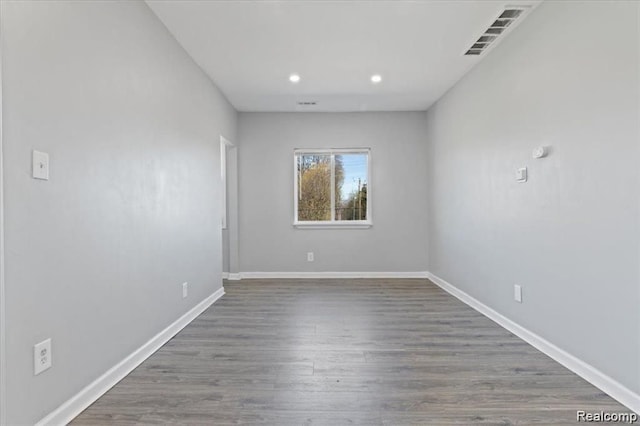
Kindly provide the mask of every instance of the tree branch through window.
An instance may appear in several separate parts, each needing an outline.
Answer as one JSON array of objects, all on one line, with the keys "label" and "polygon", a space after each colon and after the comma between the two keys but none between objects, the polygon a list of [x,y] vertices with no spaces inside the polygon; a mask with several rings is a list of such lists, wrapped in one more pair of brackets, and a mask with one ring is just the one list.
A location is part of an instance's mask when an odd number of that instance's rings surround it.
[{"label": "tree branch through window", "polygon": [[325,223],[348,222],[363,222],[369,220],[368,187],[369,173],[369,149],[364,150],[339,150],[295,151],[296,175],[295,187],[296,195],[296,212],[295,222],[312,222]]}]

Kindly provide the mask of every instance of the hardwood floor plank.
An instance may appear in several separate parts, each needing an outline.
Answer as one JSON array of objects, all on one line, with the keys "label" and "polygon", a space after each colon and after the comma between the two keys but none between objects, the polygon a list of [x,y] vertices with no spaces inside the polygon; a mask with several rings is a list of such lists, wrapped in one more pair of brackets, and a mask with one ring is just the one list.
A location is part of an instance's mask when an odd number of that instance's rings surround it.
[{"label": "hardwood floor plank", "polygon": [[361,424],[365,425],[574,424],[577,410],[628,412],[626,408],[571,372],[424,279],[334,280],[248,280],[226,284],[226,295],[73,421],[75,425],[191,424],[321,425]]}]

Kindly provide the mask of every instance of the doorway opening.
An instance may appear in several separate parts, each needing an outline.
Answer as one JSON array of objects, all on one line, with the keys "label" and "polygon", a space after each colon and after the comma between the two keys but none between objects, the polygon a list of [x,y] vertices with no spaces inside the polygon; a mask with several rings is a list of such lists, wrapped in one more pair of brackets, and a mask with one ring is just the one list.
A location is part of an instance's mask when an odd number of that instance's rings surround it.
[{"label": "doorway opening", "polygon": [[228,278],[237,275],[238,269],[238,251],[237,247],[238,241],[237,210],[237,150],[235,145],[223,136],[220,136],[220,161],[221,183],[221,219],[222,241],[222,265],[223,277]]}]

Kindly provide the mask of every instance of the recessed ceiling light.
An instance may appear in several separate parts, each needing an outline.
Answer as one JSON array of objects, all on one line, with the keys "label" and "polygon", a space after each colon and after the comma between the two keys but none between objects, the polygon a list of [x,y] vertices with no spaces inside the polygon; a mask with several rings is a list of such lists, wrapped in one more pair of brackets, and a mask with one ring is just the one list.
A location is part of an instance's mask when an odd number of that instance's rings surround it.
[{"label": "recessed ceiling light", "polygon": [[375,84],[379,83],[383,80],[382,79],[381,75],[377,74],[371,76],[371,82]]},{"label": "recessed ceiling light", "polygon": [[291,74],[289,77],[290,82],[294,83],[298,83],[300,80],[300,76],[297,74]]}]

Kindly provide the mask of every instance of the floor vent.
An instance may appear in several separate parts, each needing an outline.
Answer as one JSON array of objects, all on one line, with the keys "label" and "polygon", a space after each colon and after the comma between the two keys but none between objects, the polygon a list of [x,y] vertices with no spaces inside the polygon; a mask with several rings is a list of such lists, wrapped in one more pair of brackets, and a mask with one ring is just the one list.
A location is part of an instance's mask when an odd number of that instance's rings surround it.
[{"label": "floor vent", "polygon": [[501,39],[503,35],[514,28],[531,9],[531,6],[518,6],[516,7],[507,7],[472,45],[464,54],[470,56],[477,56],[487,51],[489,47],[495,44],[497,40]]}]

